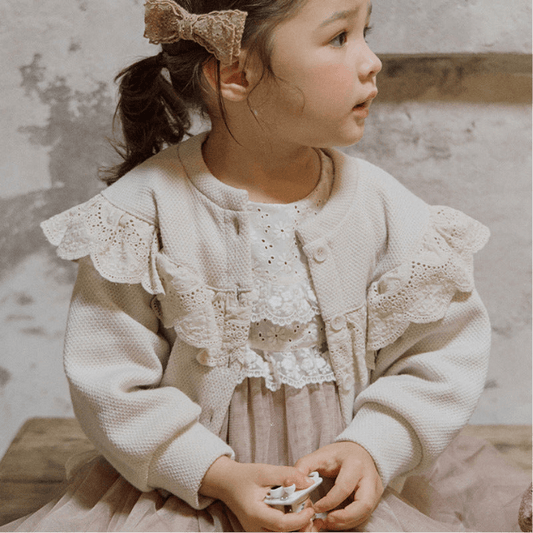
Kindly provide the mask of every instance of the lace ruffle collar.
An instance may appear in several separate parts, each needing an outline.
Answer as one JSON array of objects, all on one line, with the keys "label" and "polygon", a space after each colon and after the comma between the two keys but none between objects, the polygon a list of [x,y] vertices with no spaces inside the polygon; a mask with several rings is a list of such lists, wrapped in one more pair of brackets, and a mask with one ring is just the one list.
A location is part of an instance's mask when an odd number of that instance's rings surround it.
[{"label": "lace ruffle collar", "polygon": [[411,260],[386,273],[378,280],[372,283],[368,292],[368,319],[367,348],[373,350],[377,350],[390,344],[400,337],[411,323],[430,323],[443,318],[450,303],[456,292],[470,292],[474,289],[473,266],[473,254],[483,248],[489,238],[490,232],[485,226],[461,212],[448,207],[432,206],[430,210],[430,223],[418,251]]},{"label": "lace ruffle collar", "polygon": [[[175,327],[182,338],[193,345],[208,349],[207,364],[215,364],[232,353],[235,358],[247,341],[251,317],[252,303],[250,294],[241,294],[238,300],[231,294],[209,288],[187,267],[176,265],[160,252],[158,231],[156,227],[116,207],[100,194],[88,201],[42,223],[42,227],[50,242],[58,247],[57,253],[62,258],[72,260],[90,256],[97,270],[105,279],[117,283],[141,284],[150,293],[158,296],[165,327]],[[473,290],[473,254],[483,247],[489,236],[489,230],[463,213],[447,207],[431,207],[430,212],[430,223],[415,256],[372,283],[368,291],[367,306],[368,313],[367,346],[368,350],[377,350],[390,344],[400,337],[411,323],[428,323],[443,318],[450,303],[457,291],[468,292]],[[222,314],[226,317],[226,325],[220,322]]]}]

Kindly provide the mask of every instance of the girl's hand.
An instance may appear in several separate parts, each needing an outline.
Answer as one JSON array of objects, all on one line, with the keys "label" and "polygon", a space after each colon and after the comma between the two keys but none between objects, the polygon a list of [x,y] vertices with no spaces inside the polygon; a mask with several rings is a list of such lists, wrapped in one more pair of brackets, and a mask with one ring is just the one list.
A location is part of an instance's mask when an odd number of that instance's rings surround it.
[{"label": "girl's hand", "polygon": [[336,478],[335,484],[325,497],[314,504],[315,512],[319,513],[331,511],[353,495],[353,501],[343,509],[332,511],[323,522],[322,528],[329,530],[343,530],[352,529],[363,523],[369,518],[376,507],[384,490],[381,480],[373,460],[369,453],[362,447],[355,443],[346,441],[330,444],[302,458],[294,466],[306,475],[315,470],[325,477]]},{"label": "girl's hand", "polygon": [[289,486],[295,484],[297,490],[307,488],[312,482],[307,477],[294,467],[282,467],[264,464],[242,464],[234,461],[225,456],[216,460],[207,472],[201,486],[200,493],[206,496],[221,500],[227,505],[236,516],[246,531],[298,531],[311,527],[311,521],[314,515],[314,507],[309,507],[298,513],[285,513],[275,509],[264,502],[265,497],[273,486]]}]

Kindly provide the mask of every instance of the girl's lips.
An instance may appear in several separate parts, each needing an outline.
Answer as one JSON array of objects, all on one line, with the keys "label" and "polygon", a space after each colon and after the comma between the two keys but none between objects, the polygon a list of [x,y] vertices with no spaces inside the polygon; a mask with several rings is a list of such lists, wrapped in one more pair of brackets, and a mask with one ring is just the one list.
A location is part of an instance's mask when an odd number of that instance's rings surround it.
[{"label": "girl's lips", "polygon": [[354,109],[360,109],[365,107],[368,108],[376,97],[379,91],[375,90],[371,93],[370,93],[366,99],[354,107]]},{"label": "girl's lips", "polygon": [[371,93],[369,95],[364,101],[354,107],[353,111],[358,117],[363,118],[367,118],[369,114],[369,108],[373,101],[377,95],[377,89]]},{"label": "girl's lips", "polygon": [[361,118],[367,118],[369,115],[369,106],[370,104],[365,103],[357,106],[353,108],[352,112],[358,117]]}]

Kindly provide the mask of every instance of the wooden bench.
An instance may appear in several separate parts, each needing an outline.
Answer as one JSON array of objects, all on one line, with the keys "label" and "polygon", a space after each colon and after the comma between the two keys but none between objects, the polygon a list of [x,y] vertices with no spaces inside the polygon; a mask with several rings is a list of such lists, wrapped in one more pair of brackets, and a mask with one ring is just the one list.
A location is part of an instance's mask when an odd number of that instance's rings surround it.
[{"label": "wooden bench", "polygon": [[[46,418],[35,418],[27,421],[20,430],[0,463],[0,526],[34,511],[53,499],[62,486],[65,476],[64,466],[68,458],[75,454],[92,450],[92,445],[83,433],[76,419]],[[531,472],[531,454],[532,430],[531,426],[512,426],[494,425],[492,426],[469,426],[462,431],[467,434],[484,438],[493,444],[510,461]]]}]

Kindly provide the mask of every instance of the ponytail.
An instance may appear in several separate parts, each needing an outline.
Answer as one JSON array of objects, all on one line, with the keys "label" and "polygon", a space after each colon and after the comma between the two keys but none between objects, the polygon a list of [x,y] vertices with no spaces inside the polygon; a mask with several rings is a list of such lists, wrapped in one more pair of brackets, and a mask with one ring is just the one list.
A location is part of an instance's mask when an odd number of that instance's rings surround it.
[{"label": "ponytail", "polygon": [[[163,44],[161,54],[140,61],[123,70],[115,79],[120,82],[120,98],[115,117],[122,123],[124,143],[115,143],[115,148],[125,161],[103,172],[102,180],[109,185],[168,145],[180,143],[191,128],[190,111],[197,111],[204,116],[208,116],[208,109],[204,98],[203,65],[214,56],[195,41],[181,40],[174,43]],[[218,10],[238,9],[247,13],[242,43],[249,50],[250,56],[257,54],[264,67],[264,73],[275,77],[271,64],[272,41],[270,37],[277,24],[293,14],[304,4],[306,0],[173,0],[192,13],[208,13]],[[217,82],[220,114],[229,130],[220,89],[220,62],[217,62]],[[162,73],[164,67],[169,71],[170,83]]]},{"label": "ponytail", "polygon": [[119,86],[120,97],[115,116],[121,123],[124,142],[114,143],[114,147],[124,160],[122,163],[103,171],[102,179],[109,185],[159,151],[167,145],[179,143],[192,127],[188,109],[179,97],[171,83],[166,80],[161,71],[165,66],[165,52],[158,55],[144,59],[128,67],[118,74],[115,81],[120,81]]}]

